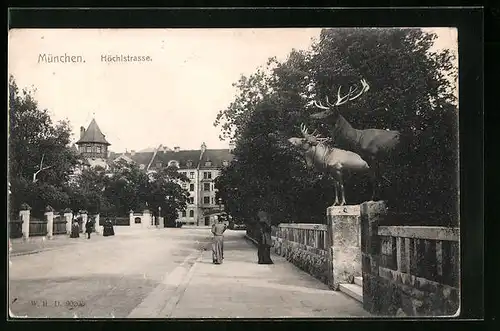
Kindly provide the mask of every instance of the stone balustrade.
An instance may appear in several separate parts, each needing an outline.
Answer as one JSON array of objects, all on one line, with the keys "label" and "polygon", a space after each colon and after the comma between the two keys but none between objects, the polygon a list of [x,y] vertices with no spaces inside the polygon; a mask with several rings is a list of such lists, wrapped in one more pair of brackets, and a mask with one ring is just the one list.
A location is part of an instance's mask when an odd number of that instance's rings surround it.
[{"label": "stone balustrade", "polygon": [[454,315],[459,307],[459,229],[433,226],[378,226],[387,211],[383,202],[367,202],[362,205],[361,211],[362,225],[362,244],[363,294],[364,308],[370,312],[380,315],[417,316],[447,316]]}]

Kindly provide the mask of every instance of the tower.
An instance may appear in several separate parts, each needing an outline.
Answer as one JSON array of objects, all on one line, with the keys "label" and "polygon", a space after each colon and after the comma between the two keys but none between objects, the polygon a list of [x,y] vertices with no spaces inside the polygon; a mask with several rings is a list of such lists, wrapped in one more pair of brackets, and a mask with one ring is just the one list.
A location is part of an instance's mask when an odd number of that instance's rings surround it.
[{"label": "tower", "polygon": [[105,135],[102,133],[95,120],[93,118],[87,129],[83,127],[80,128],[80,139],[76,143],[78,146],[79,152],[93,165],[98,165],[105,166],[108,155],[108,148],[111,144],[105,139]]}]

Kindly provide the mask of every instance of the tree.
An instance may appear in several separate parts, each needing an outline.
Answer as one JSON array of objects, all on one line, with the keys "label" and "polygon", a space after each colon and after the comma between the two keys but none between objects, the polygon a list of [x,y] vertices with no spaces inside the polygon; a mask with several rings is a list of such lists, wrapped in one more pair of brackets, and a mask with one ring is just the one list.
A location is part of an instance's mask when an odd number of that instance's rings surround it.
[{"label": "tree", "polygon": [[184,175],[179,173],[175,167],[166,167],[152,174],[149,184],[149,190],[150,194],[148,200],[149,205],[155,208],[161,207],[161,214],[168,222],[173,223],[178,216],[178,213],[186,209],[189,196],[189,192],[185,189],[183,189],[179,183],[184,182],[189,182],[189,179]]},{"label": "tree", "polygon": [[53,124],[47,109],[40,109],[34,97],[35,89],[25,89],[20,91],[13,76],[9,77],[9,178],[12,193],[9,206],[12,213],[16,214],[20,204],[25,202],[32,205],[34,214],[43,212],[45,205],[39,210],[38,204],[49,203],[55,207],[66,203],[67,199],[62,188],[67,182],[72,171],[78,160],[78,156],[69,149],[71,130],[68,122],[64,121]]},{"label": "tree", "polygon": [[[301,159],[287,154],[291,147],[286,144],[286,138],[301,135],[297,125],[302,122],[318,129],[325,135],[334,128],[331,122],[318,127],[308,117],[314,110],[310,101],[336,94],[338,86],[353,83],[364,77],[372,87],[366,95],[339,110],[355,128],[388,128],[401,131],[410,138],[406,149],[388,169],[396,194],[390,198],[391,209],[401,211],[435,211],[450,220],[457,220],[457,206],[458,186],[456,175],[458,170],[457,141],[457,112],[453,92],[454,87],[448,77],[457,71],[452,63],[453,57],[450,51],[430,52],[435,36],[418,29],[323,29],[319,40],[307,51],[292,51],[287,60],[281,63],[273,60],[273,67],[267,75],[257,75],[252,84],[249,79],[240,79],[240,94],[228,108],[220,112],[215,125],[221,125],[221,119],[227,120],[222,124],[226,139],[236,141],[235,155],[237,162],[223,172],[218,182],[218,187],[228,204],[242,215],[256,215],[252,209],[267,206],[282,222],[288,217],[296,221],[305,222],[324,218],[326,205],[331,203],[332,181],[313,171],[299,170],[304,167]],[[345,187],[349,202],[355,204],[369,199],[367,179],[359,176],[353,176]],[[253,103],[248,101],[250,90],[259,90],[262,97]],[[241,174],[252,177],[251,181],[240,179]]]}]

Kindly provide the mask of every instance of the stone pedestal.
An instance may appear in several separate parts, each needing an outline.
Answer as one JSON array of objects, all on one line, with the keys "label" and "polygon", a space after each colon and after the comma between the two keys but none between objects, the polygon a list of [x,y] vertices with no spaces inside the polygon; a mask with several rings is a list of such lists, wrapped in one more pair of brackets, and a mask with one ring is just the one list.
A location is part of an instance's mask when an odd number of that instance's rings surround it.
[{"label": "stone pedestal", "polygon": [[360,205],[350,205],[348,206],[332,206],[327,209],[328,228],[327,232],[330,238],[331,246],[330,250],[331,272],[331,286],[337,291],[340,283],[351,283],[356,276],[361,276],[361,250]]},{"label": "stone pedestal", "polygon": [[53,219],[54,215],[53,211],[49,211],[44,214],[47,221],[47,225],[46,223],[47,229],[47,237],[48,239],[52,239],[53,237]]},{"label": "stone pedestal", "polygon": [[134,214],[133,210],[130,210],[129,213],[129,226],[135,226]]},{"label": "stone pedestal", "polygon": [[72,219],[73,215],[72,212],[67,212],[65,213],[64,214],[64,218],[66,222],[66,228],[67,234],[69,234],[71,233],[71,229],[73,220]]},{"label": "stone pedestal", "polygon": [[20,213],[20,218],[23,223],[22,224],[23,241],[28,241],[29,239],[30,217],[30,210],[21,210]]},{"label": "stone pedestal", "polygon": [[157,228],[163,228],[164,226],[164,217],[158,217],[158,223]]},{"label": "stone pedestal", "polygon": [[363,287],[363,305],[364,309],[370,312],[377,311],[377,302],[379,302],[380,294],[373,291],[373,283],[379,275],[380,245],[380,239],[378,235],[378,228],[380,219],[387,213],[386,201],[369,201],[360,204],[361,226],[361,241],[362,263]]}]

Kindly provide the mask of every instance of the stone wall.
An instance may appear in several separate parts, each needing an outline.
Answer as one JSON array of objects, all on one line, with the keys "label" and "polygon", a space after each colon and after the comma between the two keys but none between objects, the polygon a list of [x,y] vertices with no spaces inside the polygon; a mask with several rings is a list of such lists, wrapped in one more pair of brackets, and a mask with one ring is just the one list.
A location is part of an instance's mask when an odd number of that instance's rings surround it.
[{"label": "stone wall", "polygon": [[277,228],[273,237],[274,241],[274,249],[275,253],[284,257],[293,264],[326,284],[330,283],[330,276],[328,267],[329,261],[327,246],[327,229],[326,225],[314,224],[302,224],[280,224]]},{"label": "stone wall", "polygon": [[384,202],[366,202],[361,205],[361,237],[364,309],[374,314],[389,316],[450,316],[456,314],[459,309],[459,232],[458,228],[409,226],[378,226],[387,211]]}]

